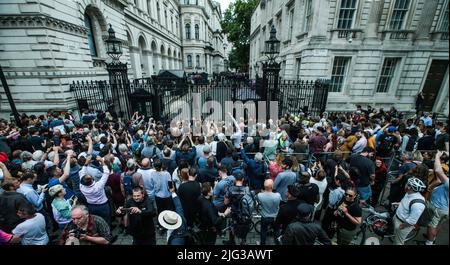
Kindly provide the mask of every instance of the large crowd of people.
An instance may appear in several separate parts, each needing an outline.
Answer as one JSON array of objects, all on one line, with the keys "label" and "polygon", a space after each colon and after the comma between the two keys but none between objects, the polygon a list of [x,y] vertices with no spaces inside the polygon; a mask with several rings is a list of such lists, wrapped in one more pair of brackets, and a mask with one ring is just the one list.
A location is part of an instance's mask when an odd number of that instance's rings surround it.
[{"label": "large crowd of people", "polygon": [[[224,236],[223,244],[245,244],[256,212],[260,221],[260,245],[267,244],[269,235],[275,244],[297,245],[312,244],[350,244],[363,220],[363,209],[372,206],[396,207],[393,217],[395,244],[404,244],[406,237],[428,212],[426,245],[434,244],[441,224],[448,216],[448,157],[449,145],[448,124],[439,121],[428,113],[408,117],[393,107],[388,111],[358,106],[355,111],[346,113],[323,113],[318,117],[285,114],[276,121],[268,121],[267,128],[272,124],[272,130],[264,130],[266,124],[251,124],[242,117],[233,118],[233,132],[228,136],[214,122],[210,122],[207,131],[197,135],[179,123],[174,126],[137,113],[125,122],[101,111],[83,110],[79,120],[70,112],[53,111],[40,116],[22,114],[20,124],[0,119],[0,244],[44,245],[49,244],[113,244],[117,238],[111,231],[130,234],[135,245],[157,245],[156,234],[161,232],[169,245],[214,244]],[[390,172],[396,162],[396,174]],[[380,196],[385,190],[389,196]]]}]

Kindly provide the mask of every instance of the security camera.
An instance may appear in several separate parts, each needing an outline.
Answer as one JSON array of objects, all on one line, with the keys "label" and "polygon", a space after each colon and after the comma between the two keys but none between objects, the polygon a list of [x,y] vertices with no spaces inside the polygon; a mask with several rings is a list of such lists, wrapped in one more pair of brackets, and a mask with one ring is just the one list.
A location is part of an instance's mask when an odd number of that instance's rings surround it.
[{"label": "security camera", "polygon": [[352,43],[352,38],[349,38],[348,41],[350,43]]}]

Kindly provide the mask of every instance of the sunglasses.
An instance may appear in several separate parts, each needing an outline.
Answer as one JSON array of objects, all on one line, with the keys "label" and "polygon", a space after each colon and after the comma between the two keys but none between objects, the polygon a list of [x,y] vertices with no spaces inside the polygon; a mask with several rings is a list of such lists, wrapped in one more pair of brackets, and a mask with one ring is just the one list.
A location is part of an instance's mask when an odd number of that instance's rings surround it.
[{"label": "sunglasses", "polygon": [[348,197],[352,198],[356,196],[352,194],[345,193],[345,196]]}]

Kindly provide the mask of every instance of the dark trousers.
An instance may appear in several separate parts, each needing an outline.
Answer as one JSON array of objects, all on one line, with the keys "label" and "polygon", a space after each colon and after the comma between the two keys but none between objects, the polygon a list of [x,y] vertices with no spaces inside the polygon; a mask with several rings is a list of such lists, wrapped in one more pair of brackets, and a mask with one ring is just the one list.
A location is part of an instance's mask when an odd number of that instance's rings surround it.
[{"label": "dark trousers", "polygon": [[201,240],[201,244],[204,245],[215,245],[217,236],[217,234],[216,230],[212,229],[208,229],[210,230],[203,230],[199,231],[199,236]]},{"label": "dark trousers", "polygon": [[158,214],[165,210],[171,210],[173,211],[175,207],[174,206],[172,199],[172,197],[165,198],[155,197],[156,204],[157,208]]},{"label": "dark trousers", "polygon": [[274,238],[274,242],[277,242],[277,239],[279,235],[278,229],[274,224],[275,218],[271,217],[262,217],[261,220],[261,228],[260,235],[261,245],[266,245],[266,242],[267,234],[269,226],[272,226],[274,234],[273,233]]},{"label": "dark trousers", "polygon": [[156,238],[154,234],[151,238],[141,239],[140,239],[133,237],[133,245],[156,245]]},{"label": "dark trousers", "polygon": [[102,217],[111,228],[111,223],[110,206],[108,202],[107,202],[103,204],[88,204],[89,213],[95,215]]},{"label": "dark trousers", "polygon": [[327,207],[325,211],[324,218],[323,216],[322,223],[322,227],[324,231],[325,231],[329,238],[333,238],[336,231],[336,230],[332,225],[334,218],[334,210],[328,207]]}]

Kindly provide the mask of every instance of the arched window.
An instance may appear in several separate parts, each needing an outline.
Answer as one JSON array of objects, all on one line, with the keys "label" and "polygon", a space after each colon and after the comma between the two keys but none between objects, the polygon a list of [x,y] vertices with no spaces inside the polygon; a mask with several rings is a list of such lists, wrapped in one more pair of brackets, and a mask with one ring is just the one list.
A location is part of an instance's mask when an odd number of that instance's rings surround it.
[{"label": "arched window", "polygon": [[189,23],[188,23],[185,25],[186,39],[191,39],[191,27]]},{"label": "arched window", "polygon": [[200,36],[199,31],[199,26],[197,23],[195,26],[195,39],[198,40],[199,40],[199,34]]},{"label": "arched window", "polygon": [[85,26],[87,29],[87,33],[88,43],[90,51],[91,56],[97,57],[97,48],[95,40],[94,33],[92,25],[92,21],[90,17],[85,13],[84,18]]},{"label": "arched window", "polygon": [[199,68],[201,67],[200,62],[200,55],[196,55],[196,67]]},{"label": "arched window", "polygon": [[187,55],[187,67],[192,68],[192,56],[191,55]]}]

